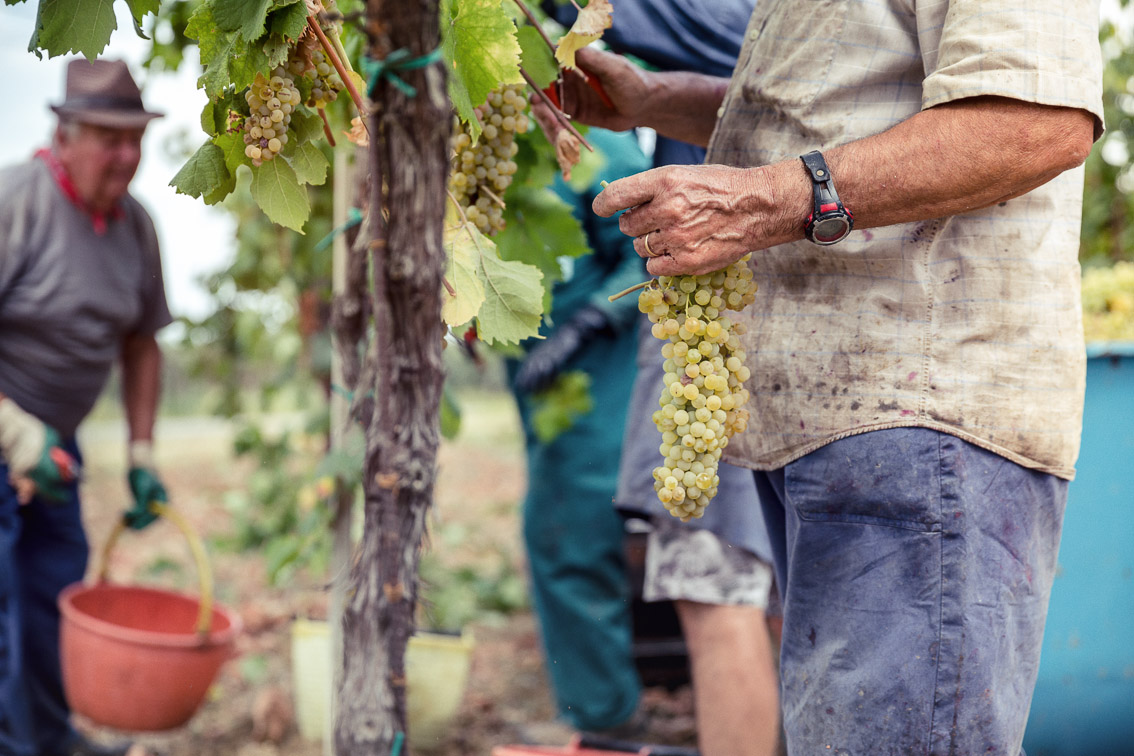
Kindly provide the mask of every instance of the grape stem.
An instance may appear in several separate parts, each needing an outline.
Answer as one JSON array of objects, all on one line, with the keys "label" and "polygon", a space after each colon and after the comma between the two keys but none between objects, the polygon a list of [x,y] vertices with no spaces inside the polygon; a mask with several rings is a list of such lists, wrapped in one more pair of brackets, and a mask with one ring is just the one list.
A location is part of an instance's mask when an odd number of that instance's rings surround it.
[{"label": "grape stem", "polygon": [[515,0],[516,3],[532,25],[535,27],[553,53],[555,52],[556,46],[547,34],[532,12],[522,0]]},{"label": "grape stem", "polygon": [[578,131],[569,120],[568,116],[555,106],[546,93],[541,89],[527,72],[521,66],[520,73],[528,84],[550,109],[556,119],[576,137],[589,151],[594,152],[594,149]]},{"label": "grape stem", "polygon": [[483,185],[479,187],[478,191],[486,194],[497,203],[500,208],[506,208],[506,203],[486,186]]},{"label": "grape stem", "polygon": [[608,301],[612,302],[638,290],[645,288],[654,283],[655,279],[650,279],[650,280],[638,283],[615,294],[608,296]]},{"label": "grape stem", "polygon": [[461,229],[467,231],[471,239],[479,251],[483,254],[484,250],[480,246],[477,235],[473,233],[475,226],[472,222],[468,221],[467,216],[459,202],[450,189],[446,188],[446,193],[449,199],[453,204],[461,218],[462,222]]},{"label": "grape stem", "polygon": [[323,126],[324,134],[330,146],[334,148],[336,145],[329,123],[327,116],[324,109],[321,106],[317,111],[323,122]]},{"label": "grape stem", "polygon": [[360,115],[364,116],[368,114],[367,110],[360,95],[337,52],[335,47],[326,36],[317,18],[313,15],[308,15],[307,20],[308,24],[318,39],[325,53],[338,73],[350,95]]}]

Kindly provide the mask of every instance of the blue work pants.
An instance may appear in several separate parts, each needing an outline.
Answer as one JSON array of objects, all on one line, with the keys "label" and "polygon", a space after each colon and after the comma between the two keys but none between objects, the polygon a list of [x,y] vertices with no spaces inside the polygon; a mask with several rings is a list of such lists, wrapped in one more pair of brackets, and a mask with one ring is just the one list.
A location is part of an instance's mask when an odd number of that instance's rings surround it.
[{"label": "blue work pants", "polygon": [[1040,657],[1042,635],[1055,568],[1068,482],[1024,467],[953,436],[919,427],[872,431],[833,442],[774,472],[756,474],[771,539],[778,584],[785,600],[781,656],[783,719],[790,756],[886,756],[1019,755]]},{"label": "blue work pants", "polygon": [[[71,486],[63,503],[46,502],[38,497],[21,507],[8,480],[8,467],[0,459],[0,756],[38,756],[60,752],[75,735],[63,690],[59,650],[60,616],[56,599],[63,588],[84,578],[89,549],[81,520],[78,486]],[[72,444],[68,450],[77,456],[79,450]]]}]

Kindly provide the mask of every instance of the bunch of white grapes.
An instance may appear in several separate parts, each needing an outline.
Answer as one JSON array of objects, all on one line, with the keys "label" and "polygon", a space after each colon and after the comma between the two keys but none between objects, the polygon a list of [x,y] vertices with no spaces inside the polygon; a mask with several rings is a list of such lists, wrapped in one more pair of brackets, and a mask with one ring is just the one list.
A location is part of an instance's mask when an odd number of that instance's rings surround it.
[{"label": "bunch of white grapes", "polygon": [[451,140],[453,155],[448,187],[469,220],[483,233],[491,234],[504,229],[502,196],[510,184],[517,169],[515,157],[519,148],[513,137],[528,130],[529,120],[526,114],[527,102],[522,85],[506,85],[490,93],[485,103],[476,108],[477,117],[483,128],[478,139],[474,142],[466,126],[455,119],[453,136]]},{"label": "bunch of white grapes", "polygon": [[311,90],[305,104],[312,108],[321,108],[336,100],[338,95],[344,88],[344,83],[321,47],[317,38],[310,34],[303,34],[290,52],[287,67],[291,74],[297,77],[304,77],[311,81]]},{"label": "bunch of white grapes", "polygon": [[735,323],[723,314],[726,310],[738,311],[755,300],[756,286],[746,256],[725,269],[708,275],[660,277],[639,294],[639,309],[651,318],[653,335],[665,342],[662,347],[665,377],[663,390],[653,420],[662,435],[662,463],[653,470],[654,487],[660,501],[672,515],[684,521],[701,517],[709,501],[716,495],[719,478],[717,471],[721,454],[733,434],[745,431],[749,414],[743,407],[750,396],[744,385],[750,374],[739,338],[745,331],[744,323]]},{"label": "bunch of white grapes", "polygon": [[258,72],[254,81],[244,96],[251,112],[243,123],[245,154],[251,161],[253,166],[260,166],[262,162],[274,159],[288,141],[287,131],[293,109],[300,104],[302,98],[292,79],[283,67],[277,67],[269,78]]}]

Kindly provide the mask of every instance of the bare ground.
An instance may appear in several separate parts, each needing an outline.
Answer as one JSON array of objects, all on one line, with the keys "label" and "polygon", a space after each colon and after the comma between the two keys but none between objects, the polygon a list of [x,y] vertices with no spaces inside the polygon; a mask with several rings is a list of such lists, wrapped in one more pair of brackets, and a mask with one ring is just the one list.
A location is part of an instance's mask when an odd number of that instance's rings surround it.
[{"label": "bare ground", "polygon": [[[261,553],[231,553],[212,548],[210,555],[218,602],[242,615],[244,631],[238,642],[238,657],[226,664],[191,722],[171,732],[143,734],[113,732],[79,718],[79,725],[98,740],[115,741],[130,738],[165,756],[322,756],[323,742],[302,737],[296,728],[291,667],[291,623],[294,618],[326,616],[325,579],[299,578],[282,587],[269,585]],[[449,726],[425,743],[411,737],[403,751],[432,756],[489,756],[495,746],[527,742],[564,745],[573,733],[556,720],[532,615],[525,610],[499,622],[474,624],[475,643],[469,676],[459,709]],[[523,569],[517,512],[525,484],[522,449],[507,405],[494,404],[481,415],[465,416],[463,436],[441,446],[433,523],[458,523],[465,536],[456,544],[446,543],[441,558],[450,564],[474,564],[487,552],[502,550]],[[174,505],[206,539],[223,533],[231,521],[223,502],[225,491],[241,486],[249,468],[231,458],[227,427],[212,421],[162,421],[158,459]],[[182,536],[168,524],[159,523],[143,532],[124,534],[109,561],[112,582],[153,584],[195,593],[196,576]],[[115,425],[89,428],[83,437],[86,455],[85,517],[92,546],[92,563],[126,502],[120,431]],[[694,744],[690,692],[650,688],[644,694],[644,706],[652,714],[649,741],[677,745]]]}]

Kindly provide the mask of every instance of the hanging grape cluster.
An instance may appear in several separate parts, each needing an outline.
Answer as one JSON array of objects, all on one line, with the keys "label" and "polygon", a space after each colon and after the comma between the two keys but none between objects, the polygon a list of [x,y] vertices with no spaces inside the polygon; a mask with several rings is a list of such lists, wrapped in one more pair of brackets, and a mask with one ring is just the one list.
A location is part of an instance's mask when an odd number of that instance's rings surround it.
[{"label": "hanging grape cluster", "polygon": [[484,104],[476,108],[477,117],[483,128],[478,140],[474,142],[466,125],[454,118],[454,132],[451,142],[453,155],[448,187],[462,209],[466,218],[484,234],[491,234],[504,229],[502,197],[518,167],[514,159],[519,148],[513,137],[527,131],[530,122],[525,112],[527,104],[522,85],[507,85],[492,91]]},{"label": "hanging grape cluster", "polygon": [[245,154],[251,161],[253,166],[260,166],[262,162],[273,160],[288,141],[287,128],[291,121],[291,114],[302,98],[292,78],[282,66],[272,71],[271,79],[258,72],[252,85],[244,94],[250,113],[243,121]]},{"label": "hanging grape cluster", "polygon": [[662,463],[653,470],[655,492],[668,511],[683,521],[701,517],[709,501],[716,495],[719,478],[717,471],[721,455],[731,436],[745,431],[749,414],[743,407],[750,395],[743,385],[750,375],[739,339],[746,327],[723,315],[726,310],[738,311],[755,300],[756,286],[746,256],[725,269],[708,275],[660,277],[639,294],[639,309],[651,318],[653,335],[666,342],[662,347],[665,378],[658,409],[652,417],[662,436]]},{"label": "hanging grape cluster", "polygon": [[321,108],[336,100],[338,95],[344,88],[344,83],[320,46],[318,39],[305,33],[290,52],[287,67],[292,75],[308,79],[311,83],[311,89],[305,103],[309,108]]}]

